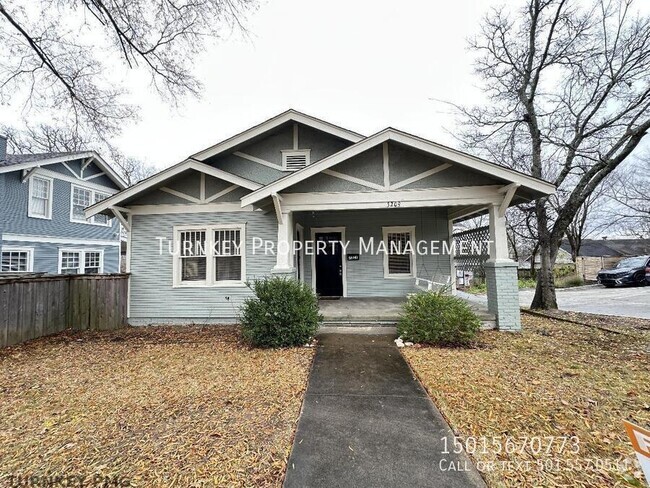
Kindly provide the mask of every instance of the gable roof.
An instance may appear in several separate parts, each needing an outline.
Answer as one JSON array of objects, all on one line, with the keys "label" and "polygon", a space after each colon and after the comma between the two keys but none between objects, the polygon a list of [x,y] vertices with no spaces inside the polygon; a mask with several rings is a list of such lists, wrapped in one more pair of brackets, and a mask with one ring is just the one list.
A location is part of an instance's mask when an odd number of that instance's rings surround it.
[{"label": "gable roof", "polygon": [[92,158],[94,163],[121,189],[127,188],[127,184],[97,152],[93,151],[76,151],[74,152],[55,152],[31,154],[7,154],[5,159],[0,162],[0,174],[15,171],[70,161],[82,159]]},{"label": "gable roof", "polygon": [[352,145],[328,157],[324,158],[261,188],[242,198],[242,206],[253,204],[295,184],[319,173],[384,142],[393,141],[473,169],[520,185],[542,195],[548,195],[555,192],[554,185],[503,166],[498,165],[462,152],[392,128],[387,128]]},{"label": "gable roof", "polygon": [[357,133],[322,120],[292,109],[290,109],[284,112],[212,146],[196,153],[189,157],[195,159],[202,161],[206,159],[222,153],[254,138],[262,135],[286,123],[293,121],[330,134],[345,140],[356,143],[364,139],[363,135]]},{"label": "gable roof", "polygon": [[[589,257],[626,257],[650,254],[650,239],[584,239],[581,244],[579,255]],[[561,248],[570,252],[570,244],[565,240],[561,243]]]},{"label": "gable roof", "polygon": [[179,174],[189,170],[195,170],[251,190],[261,189],[261,185],[246,179],[203,163],[193,159],[186,159],[186,160],[151,176],[124,190],[91,206],[86,209],[86,215],[88,217],[107,210],[112,206],[116,206],[128,199],[142,192],[161,184],[168,179]]}]

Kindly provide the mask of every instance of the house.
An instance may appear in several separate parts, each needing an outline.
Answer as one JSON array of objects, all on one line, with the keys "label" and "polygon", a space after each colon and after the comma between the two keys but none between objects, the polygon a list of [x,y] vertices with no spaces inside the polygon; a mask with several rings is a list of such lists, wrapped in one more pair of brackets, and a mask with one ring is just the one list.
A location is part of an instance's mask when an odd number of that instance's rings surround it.
[{"label": "house", "polygon": [[[448,248],[453,222],[486,213],[490,222],[490,259],[486,266],[489,308],[498,318],[498,327],[507,330],[520,328],[517,283],[517,265],[508,258],[504,215],[507,206],[554,193],[554,187],[549,183],[389,127],[368,137],[291,109],[226,140],[205,149],[143,181],[86,209],[86,216],[115,215],[127,229],[127,269],[130,273],[129,314],[131,324],[207,322],[222,323],[236,320],[241,302],[252,294],[245,282],[270,275],[293,277],[310,285],[322,297],[402,297],[415,290],[415,279],[441,275],[454,276],[453,255],[439,250]],[[417,252],[405,251],[408,246],[418,246]]]},{"label": "house", "polygon": [[[555,265],[557,266],[561,266],[573,263],[570,250],[565,249],[562,247],[558,249]],[[530,270],[532,256],[528,256],[526,259],[520,260],[519,265],[520,269]],[[541,265],[541,257],[538,253],[535,256],[535,269],[539,269]]]},{"label": "house", "polygon": [[[604,238],[602,239],[585,239],[582,241],[576,261],[576,268],[577,272],[586,281],[596,281],[598,271],[604,268],[613,268],[622,258],[650,254],[650,239],[612,239]],[[571,254],[571,248],[566,240],[561,243],[561,249]]]},{"label": "house", "polygon": [[7,139],[0,136],[0,233],[1,273],[29,272],[55,274],[60,273],[110,273],[119,271],[120,224],[118,220],[106,215],[97,215],[87,219],[84,214],[85,207],[111,196],[127,187],[125,183],[97,153],[90,151],[31,154],[7,154]]}]

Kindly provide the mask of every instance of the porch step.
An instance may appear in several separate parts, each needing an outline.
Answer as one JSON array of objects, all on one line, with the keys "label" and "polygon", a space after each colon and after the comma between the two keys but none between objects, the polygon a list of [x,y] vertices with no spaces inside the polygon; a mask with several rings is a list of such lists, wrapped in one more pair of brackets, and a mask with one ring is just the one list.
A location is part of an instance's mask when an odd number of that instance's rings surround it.
[{"label": "porch step", "polygon": [[329,319],[325,318],[321,326],[330,327],[395,327],[397,323],[397,320],[385,320],[361,319]]}]

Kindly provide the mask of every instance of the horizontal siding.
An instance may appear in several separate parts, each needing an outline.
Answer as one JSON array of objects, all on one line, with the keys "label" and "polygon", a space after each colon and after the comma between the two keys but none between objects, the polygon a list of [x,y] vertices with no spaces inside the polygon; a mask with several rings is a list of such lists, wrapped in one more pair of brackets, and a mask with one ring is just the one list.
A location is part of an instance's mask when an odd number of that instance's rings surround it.
[{"label": "horizontal siding", "polygon": [[173,288],[173,257],[166,252],[160,255],[158,236],[172,241],[174,225],[191,225],[246,224],[246,277],[250,280],[269,275],[276,262],[275,256],[259,254],[252,255],[252,237],[277,240],[277,223],[274,213],[249,212],[154,215],[133,215],[131,243],[131,267],[130,318],[132,323],[209,322],[231,319],[237,316],[239,308],[245,298],[252,295],[247,287],[217,287]]},{"label": "horizontal siding", "polygon": [[104,273],[115,273],[119,272],[119,246],[105,246],[51,243],[3,241],[1,247],[33,248],[34,258],[34,265],[33,272],[42,273],[54,274],[58,273],[58,267],[59,249],[65,249],[96,250],[104,250]]},{"label": "horizontal siding", "polygon": [[[3,234],[19,234],[24,235],[106,240],[119,240],[119,223],[114,218],[111,227],[82,223],[70,222],[71,190],[71,183],[63,180],[53,179],[53,190],[52,219],[41,219],[28,217],[29,195],[29,182],[22,183],[22,171],[17,171],[4,174],[5,178],[4,199],[2,213],[4,217]],[[46,168],[53,171],[59,165],[51,165]],[[69,171],[63,169],[70,175]]]},{"label": "horizontal siding", "polygon": [[[304,227],[306,239],[311,239],[311,227],[345,227],[345,239],[350,242],[347,253],[359,253],[359,238],[363,236],[365,243],[373,236],[376,245],[383,240],[382,226],[415,226],[415,240],[443,241],[448,239],[448,223],[446,215],[447,208],[431,208],[429,209],[398,209],[302,213],[296,214],[295,221]],[[384,279],[383,255],[361,254],[359,261],[347,261],[347,293],[349,297],[400,297],[415,290],[413,278],[403,279]],[[416,276],[429,279],[435,274],[450,275],[450,259],[448,255],[417,255],[416,260]],[[305,255],[305,283],[312,284],[312,256]]]}]

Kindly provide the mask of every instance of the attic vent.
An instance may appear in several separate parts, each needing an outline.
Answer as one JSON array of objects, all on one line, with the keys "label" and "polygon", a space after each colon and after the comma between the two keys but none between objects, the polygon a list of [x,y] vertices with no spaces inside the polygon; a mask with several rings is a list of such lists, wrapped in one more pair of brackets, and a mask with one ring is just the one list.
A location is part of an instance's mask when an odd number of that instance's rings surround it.
[{"label": "attic vent", "polygon": [[305,149],[303,150],[282,150],[282,156],[283,168],[288,171],[296,171],[301,169],[310,164],[310,149]]}]

